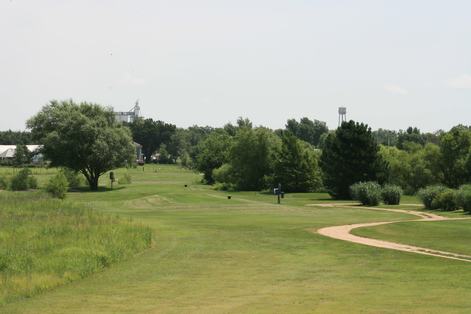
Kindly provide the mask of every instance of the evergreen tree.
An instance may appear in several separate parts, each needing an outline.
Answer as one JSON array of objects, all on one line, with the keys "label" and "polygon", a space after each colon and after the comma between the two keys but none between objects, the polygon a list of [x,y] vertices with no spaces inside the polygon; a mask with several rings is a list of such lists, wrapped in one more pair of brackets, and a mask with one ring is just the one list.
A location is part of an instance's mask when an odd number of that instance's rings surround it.
[{"label": "evergreen tree", "polygon": [[379,156],[379,148],[372,134],[371,130],[367,125],[351,121],[343,123],[334,134],[330,134],[327,139],[321,157],[321,166],[323,174],[324,185],[333,198],[345,199],[350,197],[349,192],[349,187],[356,182],[364,181],[380,181],[384,175],[385,168],[385,164]]}]

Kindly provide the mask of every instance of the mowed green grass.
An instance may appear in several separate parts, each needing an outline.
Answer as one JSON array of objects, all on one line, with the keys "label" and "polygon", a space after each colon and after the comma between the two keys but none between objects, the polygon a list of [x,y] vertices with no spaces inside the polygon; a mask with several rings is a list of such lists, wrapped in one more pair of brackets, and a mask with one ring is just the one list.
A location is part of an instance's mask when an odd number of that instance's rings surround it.
[{"label": "mowed green grass", "polygon": [[112,266],[105,271],[29,299],[14,302],[0,309],[1,313],[313,313],[395,313],[408,312],[431,313],[446,312],[467,313],[471,307],[471,269],[467,263],[358,245],[323,237],[310,231],[326,226],[375,221],[416,219],[409,215],[358,208],[321,207],[314,204],[331,202],[326,194],[290,194],[278,206],[273,195],[252,192],[234,193],[218,192],[198,183],[200,176],[189,171],[170,166],[146,166],[145,169],[119,170],[117,174],[128,171],[133,175],[133,184],[119,187],[112,191],[69,193],[68,198],[101,212],[129,217],[152,228],[154,233],[154,246],[137,257]]},{"label": "mowed green grass", "polygon": [[372,238],[380,239],[402,243],[412,244],[418,246],[467,255],[471,255],[471,220],[456,220],[454,221],[418,222],[397,223],[389,225],[385,225],[368,228],[355,229],[353,232],[354,234]]}]

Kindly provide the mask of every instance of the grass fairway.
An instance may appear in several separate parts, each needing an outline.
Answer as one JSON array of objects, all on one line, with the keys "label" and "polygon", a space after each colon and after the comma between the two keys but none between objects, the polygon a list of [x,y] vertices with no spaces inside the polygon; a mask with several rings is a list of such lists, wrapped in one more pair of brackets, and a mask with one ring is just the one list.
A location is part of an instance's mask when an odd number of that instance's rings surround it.
[{"label": "grass fairway", "polygon": [[[114,265],[105,271],[29,299],[23,299],[0,308],[1,313],[313,313],[353,313],[393,313],[408,312],[431,313],[468,313],[470,308],[471,270],[468,263],[374,248],[327,238],[307,231],[327,226],[374,221],[403,220],[416,218],[408,215],[357,208],[325,207],[314,206],[319,203],[331,202],[325,194],[288,194],[281,206],[276,204],[273,196],[254,192],[230,193],[233,199],[227,200],[227,193],[219,192],[198,184],[199,177],[188,171],[169,166],[146,166],[144,173],[141,168],[130,170],[134,184],[103,192],[77,192],[68,194],[68,198],[92,207],[97,211],[133,217],[134,221],[142,222],[154,230],[154,246],[133,259]],[[443,238],[447,250],[453,251],[453,239]]]}]

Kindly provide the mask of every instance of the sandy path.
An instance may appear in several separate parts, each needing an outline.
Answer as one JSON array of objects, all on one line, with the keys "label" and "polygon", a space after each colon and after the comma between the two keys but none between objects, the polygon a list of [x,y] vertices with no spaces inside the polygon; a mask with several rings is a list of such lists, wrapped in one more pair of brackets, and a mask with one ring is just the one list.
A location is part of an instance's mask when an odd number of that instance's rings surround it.
[{"label": "sandy path", "polygon": [[[374,239],[354,235],[350,233],[353,229],[365,227],[371,227],[375,226],[396,223],[405,221],[390,221],[384,222],[363,223],[337,226],[327,227],[317,230],[317,233],[332,238],[375,247],[395,250],[433,256],[450,259],[463,261],[467,262],[471,262],[471,256],[436,250],[420,247],[398,243]],[[408,221],[435,221],[452,220],[469,219],[467,218],[448,218],[434,214],[419,212],[420,211],[383,208],[375,208],[354,206],[342,206],[340,207],[365,208],[373,210],[387,211],[414,215],[421,218]],[[331,206],[334,204],[323,204],[323,206]]]}]

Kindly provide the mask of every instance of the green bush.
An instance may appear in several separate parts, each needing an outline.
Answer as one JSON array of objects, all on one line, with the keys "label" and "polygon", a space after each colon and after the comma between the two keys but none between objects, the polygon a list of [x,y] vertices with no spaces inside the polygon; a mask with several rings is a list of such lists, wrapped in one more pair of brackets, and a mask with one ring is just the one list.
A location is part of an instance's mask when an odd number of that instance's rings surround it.
[{"label": "green bush", "polygon": [[5,177],[1,176],[0,177],[0,190],[6,190],[8,187],[8,181]]},{"label": "green bush", "polygon": [[376,182],[371,181],[367,182],[359,182],[354,184],[350,187],[350,191],[352,199],[360,201],[364,205],[370,206],[374,206],[378,205],[381,199],[381,186]]},{"label": "green bush", "polygon": [[400,203],[401,197],[403,193],[402,188],[396,185],[385,185],[382,189],[381,195],[382,195],[383,202],[388,205],[399,205]]},{"label": "green bush", "polygon": [[457,192],[457,202],[459,207],[463,208],[463,210],[467,212],[471,212],[471,185],[464,185],[460,187],[460,188]]},{"label": "green bush", "polygon": [[434,186],[429,186],[420,190],[419,189],[418,195],[425,207],[425,208],[430,209],[435,209],[437,208],[433,206],[433,202],[437,195],[443,191],[446,190],[446,187],[439,185],[432,185]]},{"label": "green bush", "polygon": [[76,188],[80,187],[83,183],[83,177],[77,172],[69,168],[64,168],[60,170],[63,173],[67,180],[69,188]]},{"label": "green bush", "polygon": [[126,184],[131,184],[132,182],[132,178],[130,174],[129,173],[125,173],[123,176],[118,179],[118,183],[121,184],[125,185]]},{"label": "green bush", "polygon": [[451,189],[445,189],[437,194],[435,198],[433,199],[432,204],[432,208],[434,208],[441,209],[447,211],[457,210],[458,208],[457,198],[457,194],[455,190]]},{"label": "green bush", "polygon": [[[30,188],[36,188],[37,186],[37,181],[34,180],[36,179],[32,179],[31,175],[32,173],[30,169],[26,168],[24,168],[19,171],[16,175],[12,177],[10,184],[10,189],[14,191],[25,191],[29,189]],[[31,183],[33,186],[29,187]]]},{"label": "green bush", "polygon": [[64,199],[69,186],[68,187],[68,182],[66,177],[62,171],[59,171],[55,176],[50,179],[46,187],[46,191],[54,197],[62,199]]},{"label": "green bush", "polygon": [[223,164],[222,166],[216,169],[213,169],[212,174],[213,179],[217,182],[222,183],[228,183],[233,181],[232,174],[233,174],[233,170],[230,164]]},{"label": "green bush", "polygon": [[28,188],[31,189],[37,189],[38,187],[38,182],[36,178],[37,177],[32,176],[28,176]]},{"label": "green bush", "polygon": [[215,190],[223,191],[227,191],[232,192],[237,190],[236,187],[236,185],[232,183],[223,182],[219,182],[215,184],[214,187]]}]

